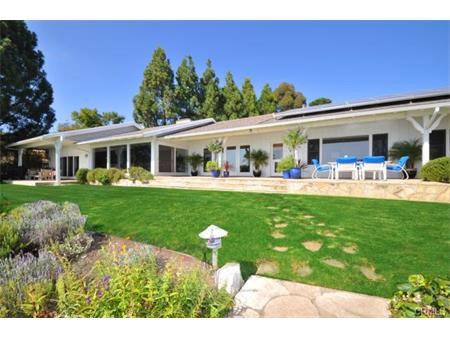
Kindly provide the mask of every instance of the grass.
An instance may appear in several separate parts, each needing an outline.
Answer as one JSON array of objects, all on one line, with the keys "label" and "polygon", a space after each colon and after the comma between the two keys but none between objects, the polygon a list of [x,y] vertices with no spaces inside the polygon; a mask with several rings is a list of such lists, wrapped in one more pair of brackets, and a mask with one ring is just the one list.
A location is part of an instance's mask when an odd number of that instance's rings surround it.
[{"label": "grass", "polygon": [[[257,262],[270,261],[278,265],[279,270],[273,277],[334,288],[387,297],[391,296],[399,283],[405,282],[410,274],[421,273],[428,275],[448,276],[450,268],[450,205],[430,203],[334,197],[182,190],[170,189],[87,186],[33,187],[4,185],[0,186],[2,197],[10,202],[12,207],[28,202],[43,199],[60,202],[69,201],[79,204],[82,212],[88,216],[88,229],[124,237],[187,253],[202,259],[210,258],[210,254],[197,234],[210,224],[215,224],[227,230],[229,234],[219,252],[219,264],[238,260],[245,275],[255,273]],[[312,252],[303,248],[302,241],[320,240],[322,244],[320,251]],[[373,267],[378,280],[369,280],[360,270],[360,266]],[[310,275],[302,277],[294,268],[306,264],[313,270]],[[345,268],[341,269],[323,263],[323,259],[335,259],[345,264]],[[342,247],[352,245],[358,249],[354,254],[343,252]],[[270,234],[276,229],[287,237],[275,239]],[[285,253],[272,250],[274,246],[289,247]],[[275,229],[275,224],[286,223],[287,227]]]}]

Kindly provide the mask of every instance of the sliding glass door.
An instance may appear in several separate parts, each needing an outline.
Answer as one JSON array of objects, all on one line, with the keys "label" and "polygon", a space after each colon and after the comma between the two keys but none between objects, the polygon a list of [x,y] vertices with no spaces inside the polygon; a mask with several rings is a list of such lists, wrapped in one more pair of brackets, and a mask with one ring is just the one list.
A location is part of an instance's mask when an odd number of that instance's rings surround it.
[{"label": "sliding glass door", "polygon": [[61,177],[74,177],[79,168],[79,156],[68,156],[64,157],[60,157],[60,163]]}]

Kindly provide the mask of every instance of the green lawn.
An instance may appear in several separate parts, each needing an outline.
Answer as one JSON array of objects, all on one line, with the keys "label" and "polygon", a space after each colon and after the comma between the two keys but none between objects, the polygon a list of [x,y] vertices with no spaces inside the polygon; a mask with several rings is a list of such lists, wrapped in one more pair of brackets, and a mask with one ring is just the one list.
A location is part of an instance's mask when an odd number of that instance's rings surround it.
[{"label": "green lawn", "polygon": [[[395,291],[397,284],[406,281],[408,275],[418,273],[447,276],[450,270],[450,205],[429,203],[329,197],[227,192],[197,191],[169,189],[89,186],[33,187],[4,185],[0,186],[2,196],[14,206],[39,199],[76,202],[88,217],[88,229],[116,235],[188,253],[201,258],[210,254],[204,248],[204,243],[198,237],[198,233],[210,224],[216,224],[229,231],[229,236],[224,239],[219,255],[219,263],[234,261],[240,262],[245,274],[255,273],[257,262],[269,261],[278,266],[279,270],[274,277],[335,288],[388,297]],[[302,242],[316,240],[323,244],[319,251],[311,252],[303,247]],[[346,265],[343,269],[324,264],[323,259],[335,259]],[[370,280],[359,270],[362,265],[370,272],[370,267],[374,268],[374,277],[378,280]],[[301,277],[298,272],[298,267],[307,265],[312,269],[311,275]],[[344,252],[342,247],[352,247],[357,250],[354,254]],[[271,235],[275,230],[286,237],[276,239]],[[272,249],[277,246],[289,248],[284,253]],[[288,224],[276,229],[275,224]]]}]

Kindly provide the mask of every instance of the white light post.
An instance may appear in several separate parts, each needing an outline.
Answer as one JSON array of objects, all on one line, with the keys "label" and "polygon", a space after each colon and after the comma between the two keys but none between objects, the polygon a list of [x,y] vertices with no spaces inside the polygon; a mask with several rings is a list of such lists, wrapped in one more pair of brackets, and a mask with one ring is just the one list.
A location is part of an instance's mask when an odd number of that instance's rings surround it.
[{"label": "white light post", "polygon": [[218,249],[221,248],[221,238],[227,236],[228,232],[222,229],[215,225],[210,225],[203,231],[199,235],[200,238],[207,240],[206,244],[207,248],[212,249],[212,265],[215,270],[218,266]]}]

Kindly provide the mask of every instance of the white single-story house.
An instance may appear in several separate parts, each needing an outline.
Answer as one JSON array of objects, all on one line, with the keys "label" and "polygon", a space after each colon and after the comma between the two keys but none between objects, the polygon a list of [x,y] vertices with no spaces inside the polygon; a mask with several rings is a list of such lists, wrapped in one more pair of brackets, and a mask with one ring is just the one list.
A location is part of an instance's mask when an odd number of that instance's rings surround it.
[{"label": "white single-story house", "polygon": [[[269,164],[262,171],[262,176],[277,176],[276,165],[289,151],[283,144],[283,138],[289,130],[300,127],[305,129],[309,141],[299,148],[300,158],[309,164],[313,158],[325,163],[345,155],[353,155],[360,158],[366,155],[388,155],[388,151],[395,142],[419,138],[422,143],[422,161],[415,164],[418,168],[431,159],[443,156],[450,156],[450,88],[347,102],[296,109],[240,119],[218,122],[212,119],[192,120],[181,120],[172,125],[146,128],[134,123],[126,123],[94,128],[52,133],[14,143],[9,147],[18,150],[18,165],[22,166],[23,148],[49,149],[50,166],[56,170],[56,180],[73,177],[78,168],[114,167],[124,169],[134,166],[144,167],[156,175],[187,175],[190,169],[185,156],[194,153],[200,153],[206,161],[212,157],[206,147],[212,140],[220,140],[225,150],[218,160],[223,163],[227,160],[231,165],[230,176],[252,176],[252,166],[244,155],[253,149],[263,149],[270,155]],[[302,175],[309,177],[312,170],[304,170]],[[201,167],[200,174],[207,175],[205,169]]]}]

